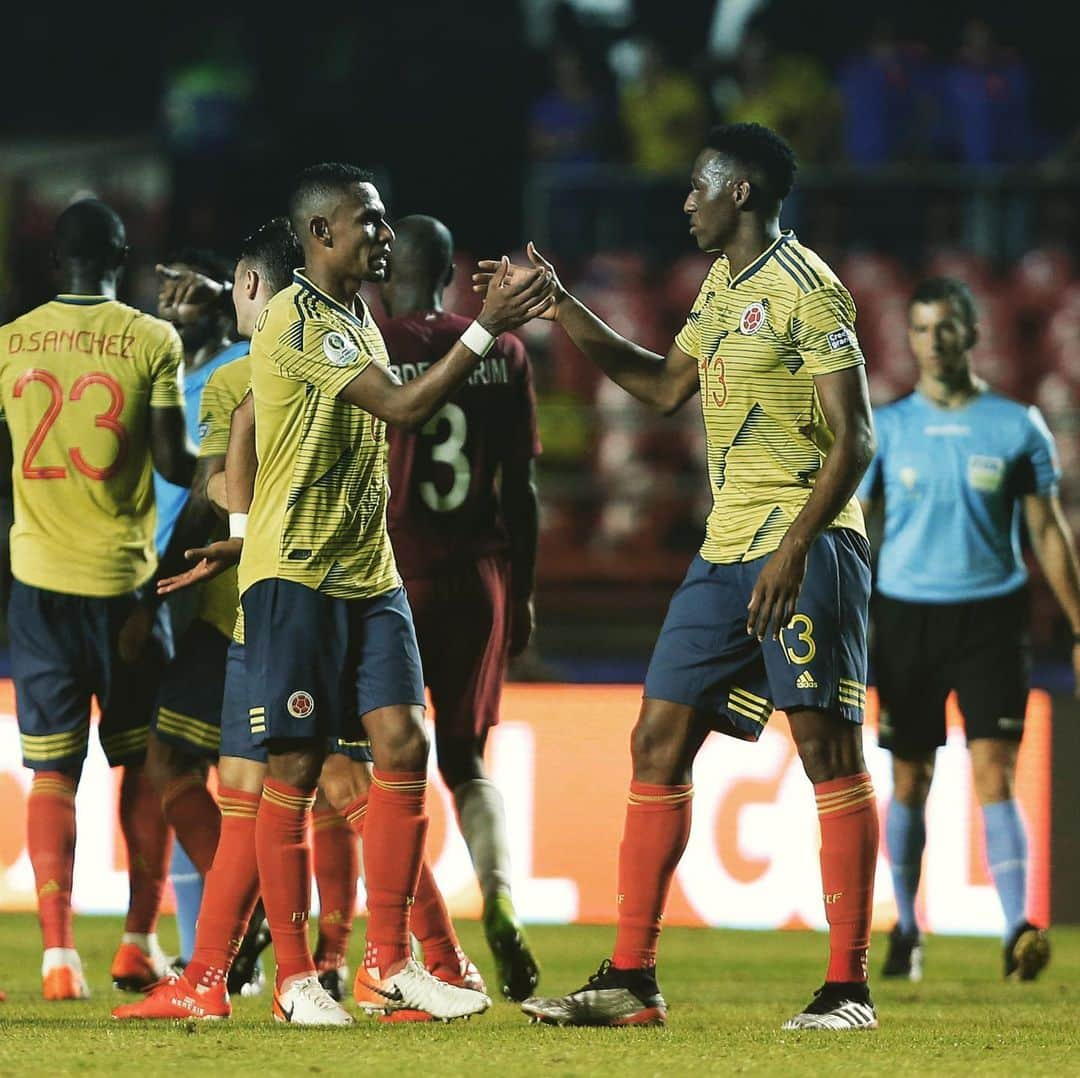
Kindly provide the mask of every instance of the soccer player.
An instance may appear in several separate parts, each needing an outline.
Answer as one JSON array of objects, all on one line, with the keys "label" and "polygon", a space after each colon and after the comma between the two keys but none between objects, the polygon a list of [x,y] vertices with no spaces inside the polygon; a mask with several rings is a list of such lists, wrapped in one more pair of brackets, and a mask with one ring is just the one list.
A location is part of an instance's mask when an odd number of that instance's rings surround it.
[{"label": "soccer player", "polygon": [[[255,818],[266,770],[266,751],[253,736],[247,705],[242,621],[229,651],[222,719],[219,798],[222,814],[221,840],[206,885],[194,956],[180,979],[159,985],[140,1002],[115,1009],[114,1016],[123,1019],[224,1018],[231,1014],[226,983],[244,925],[250,916],[259,884],[255,860]],[[356,878],[355,836],[363,835],[369,786],[370,753],[366,739],[351,743],[332,741],[318,781],[325,810],[316,809],[314,822],[315,866],[321,901],[319,946],[314,959],[322,987],[329,993],[297,992],[288,1020],[296,1024],[340,1024],[343,1011],[327,1002],[341,999],[344,957],[351,928]],[[248,508],[255,477],[253,411],[249,394],[250,362],[245,358],[214,373],[203,393],[203,424],[206,430],[200,451],[226,455],[227,492],[213,499],[240,513]],[[272,220],[245,242],[237,267],[233,295],[240,333],[250,335],[267,301],[289,280],[301,253],[288,220]],[[427,965],[441,980],[482,989],[482,980],[460,948],[443,901],[427,864],[422,867],[412,912],[412,925],[424,948]],[[196,556],[207,555],[195,568],[161,585],[166,591],[211,578],[238,556],[239,540],[193,551]],[[191,296],[204,295],[213,282],[189,280],[177,282]],[[212,559],[214,551],[230,548],[230,559]],[[407,1016],[417,1020],[430,1017],[416,1012]],[[346,818],[348,830],[334,821]]]},{"label": "soccer player", "polygon": [[305,270],[267,305],[257,323],[250,350],[259,465],[238,575],[247,636],[246,660],[252,730],[268,748],[268,771],[255,825],[259,875],[277,959],[276,1014],[287,1021],[297,1005],[314,1005],[321,989],[306,937],[311,855],[305,832],[328,736],[352,740],[341,674],[344,669],[375,758],[363,849],[369,911],[366,954],[353,991],[364,1010],[417,1010],[438,1018],[460,1017],[487,1009],[486,995],[441,982],[409,957],[409,908],[420,872],[427,821],[424,811],[428,743],[423,724],[423,679],[411,616],[386,530],[386,423],[420,428],[476,368],[499,335],[545,309],[551,300],[549,273],[540,269],[507,283],[505,259],[478,317],[444,359],[404,385],[393,378],[381,335],[357,292],[363,282],[386,276],[393,233],[370,175],[348,165],[324,163],[303,172],[290,199],[290,215],[305,251]]},{"label": "soccer player", "polygon": [[970,750],[976,795],[982,808],[989,867],[1004,911],[1004,973],[1025,980],[1034,978],[1049,961],[1049,939],[1026,915],[1027,845],[1023,821],[1014,797],[1017,754],[1023,733],[1031,661],[1026,571],[1020,548],[1021,508],[1039,561],[1074,633],[1073,666],[1080,677],[1080,587],[1074,541],[1058,500],[1059,469],[1053,439],[1038,409],[1001,397],[973,372],[971,355],[978,338],[976,305],[966,284],[953,278],[933,278],[919,284],[909,303],[908,340],[920,373],[915,392],[874,412],[880,447],[858,491],[867,504],[883,501],[885,526],[874,597],[874,667],[881,699],[880,743],[893,753],[894,791],[885,826],[899,919],[892,932],[884,975],[921,979],[922,945],[914,909],[926,837],[925,812],[937,747],[946,743],[945,698],[956,690]]},{"label": "soccer player", "polygon": [[97,697],[101,712],[100,739],[111,766],[124,766],[119,816],[128,850],[131,894],[121,951],[137,950],[145,965],[161,976],[167,967],[154,931],[168,857],[169,833],[142,765],[158,673],[171,648],[167,619],[156,594],[154,572],[173,571],[174,546],[159,565],[154,546],[155,516],[151,467],[178,485],[190,482],[195,461],[185,448],[183,411],[176,380],[182,345],[173,327],[115,300],[116,289],[127,251],[124,224],[113,210],[97,200],[82,200],[65,209],[55,224],[54,262],[62,290],[56,298],[0,328],[0,399],[11,441],[15,512],[11,548],[14,583],[9,609],[11,652],[24,763],[35,772],[28,805],[28,848],[35,877],[44,947],[43,990],[46,999],[84,998],[88,992],[72,933],[71,894],[75,839],[75,794],[88,742],[91,694]]},{"label": "soccer player", "polygon": [[[235,616],[235,575],[200,588],[193,610],[190,603],[170,609],[176,640],[176,655],[163,674],[147,749],[147,773],[162,797],[164,816],[176,833],[170,877],[176,898],[181,960],[191,958],[203,879],[212,861],[220,825],[220,814],[205,785],[208,762],[216,761],[226,652]],[[202,429],[201,400],[203,389],[214,370],[247,354],[248,341],[232,341],[235,329],[231,303],[175,304],[169,284],[190,270],[221,280],[232,277],[232,265],[211,250],[184,250],[157,269],[162,281],[158,314],[175,325],[185,348],[181,376],[189,440],[198,448]],[[181,512],[188,518],[187,525],[208,537],[218,520],[204,492],[210,476],[224,470],[224,455],[200,455],[190,492],[155,475],[158,551],[165,550]],[[152,981],[135,984],[146,988]]]},{"label": "soccer player", "polygon": [[[537,503],[533,459],[539,452],[531,368],[519,339],[505,334],[466,382],[418,432],[391,427],[389,530],[397,563],[409,596],[425,675],[434,706],[436,747],[440,771],[452,794],[482,891],[484,930],[496,962],[499,986],[509,999],[524,1000],[536,986],[539,971],[512,904],[510,862],[502,797],[484,771],[483,752],[489,730],[496,722],[508,655],[522,652],[532,632],[534,572],[537,543]],[[409,216],[397,222],[390,276],[381,285],[382,300],[392,318],[382,329],[395,375],[407,382],[441,359],[468,327],[468,319],[442,310],[442,294],[453,273],[453,238],[444,224],[428,216]]]},{"label": "soccer player", "polygon": [[[553,316],[582,351],[625,390],[667,414],[700,392],[714,502],[703,545],[671,603],[647,671],[643,703],[631,743],[633,776],[619,861],[618,928],[613,954],[583,988],[564,997],[528,999],[522,1009],[538,1020],[570,1025],[663,1024],[667,1010],[656,979],[656,950],[666,896],[690,829],[692,760],[711,729],[756,741],[775,707],[785,711],[805,771],[814,786],[821,833],[821,864],[830,954],[824,985],[785,1028],[828,1029],[874,1028],[877,1023],[866,974],[878,829],[873,789],[861,753],[870,557],[855,489],[874,451],[871,414],[850,296],[826,264],[779,226],[780,205],[792,186],[796,165],[788,144],[757,123],[717,127],[695,163],[684,209],[700,249],[718,253],[684,326],[665,357],[650,352],[616,334],[557,283]],[[476,286],[483,290],[493,266],[483,262]],[[530,246],[531,261],[553,271]]]}]

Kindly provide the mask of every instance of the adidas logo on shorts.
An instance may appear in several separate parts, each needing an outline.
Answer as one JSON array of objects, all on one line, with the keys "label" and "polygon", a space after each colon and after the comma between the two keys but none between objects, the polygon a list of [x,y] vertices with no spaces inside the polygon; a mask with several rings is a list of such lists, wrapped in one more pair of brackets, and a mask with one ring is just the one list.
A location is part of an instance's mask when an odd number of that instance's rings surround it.
[{"label": "adidas logo on shorts", "polygon": [[819,686],[808,669],[797,677],[795,684],[797,689],[815,689]]}]

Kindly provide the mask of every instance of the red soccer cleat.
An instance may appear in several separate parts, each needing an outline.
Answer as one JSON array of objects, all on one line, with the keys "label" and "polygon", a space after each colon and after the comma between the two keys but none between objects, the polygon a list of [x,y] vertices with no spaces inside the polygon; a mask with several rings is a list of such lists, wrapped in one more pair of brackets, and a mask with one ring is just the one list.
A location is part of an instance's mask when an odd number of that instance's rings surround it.
[{"label": "red soccer cleat", "polygon": [[181,977],[175,980],[163,980],[156,983],[139,1002],[117,1006],[111,1013],[114,1018],[124,1020],[198,1019],[209,1020],[228,1019],[231,1015],[231,1006],[224,982],[209,988],[195,987]]}]

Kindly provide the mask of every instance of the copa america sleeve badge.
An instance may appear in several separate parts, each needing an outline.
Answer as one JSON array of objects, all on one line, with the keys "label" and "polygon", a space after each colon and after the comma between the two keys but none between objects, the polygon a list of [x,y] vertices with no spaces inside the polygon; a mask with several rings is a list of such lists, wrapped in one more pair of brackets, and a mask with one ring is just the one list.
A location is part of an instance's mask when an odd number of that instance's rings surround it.
[{"label": "copa america sleeve badge", "polygon": [[342,333],[337,331],[332,331],[327,333],[323,339],[323,349],[329,363],[336,367],[348,366],[356,360],[359,354],[358,347]]}]

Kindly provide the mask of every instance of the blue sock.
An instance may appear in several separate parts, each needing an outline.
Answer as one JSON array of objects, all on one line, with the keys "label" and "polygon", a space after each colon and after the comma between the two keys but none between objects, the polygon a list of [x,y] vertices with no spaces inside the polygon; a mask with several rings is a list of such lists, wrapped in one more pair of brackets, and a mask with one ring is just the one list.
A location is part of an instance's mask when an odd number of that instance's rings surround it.
[{"label": "blue sock", "polygon": [[1005,916],[1005,939],[1020,924],[1026,920],[1027,863],[1027,844],[1024,825],[1015,799],[984,805],[982,809],[984,821],[987,856],[989,866]]},{"label": "blue sock", "polygon": [[914,935],[918,930],[915,911],[915,904],[921,873],[922,859],[926,841],[925,806],[912,807],[893,799],[889,805],[886,823],[886,842],[890,863],[895,897],[898,910],[900,931],[907,935]]},{"label": "blue sock", "polygon": [[203,887],[203,879],[179,842],[174,842],[170,871],[170,877],[176,900],[176,918],[180,944],[180,956],[185,962],[190,960],[194,949],[196,923],[202,899]]}]

